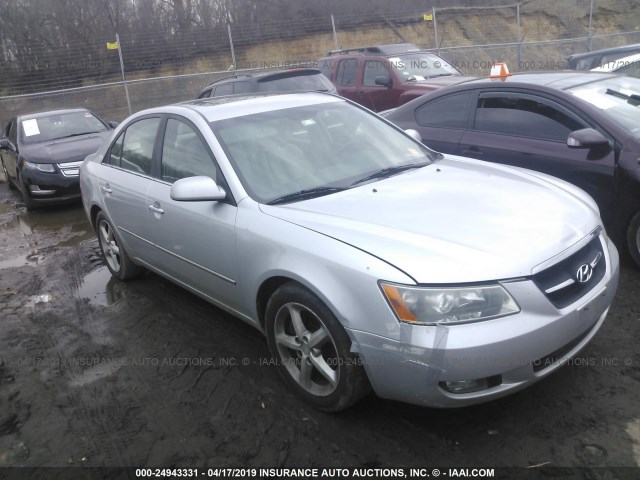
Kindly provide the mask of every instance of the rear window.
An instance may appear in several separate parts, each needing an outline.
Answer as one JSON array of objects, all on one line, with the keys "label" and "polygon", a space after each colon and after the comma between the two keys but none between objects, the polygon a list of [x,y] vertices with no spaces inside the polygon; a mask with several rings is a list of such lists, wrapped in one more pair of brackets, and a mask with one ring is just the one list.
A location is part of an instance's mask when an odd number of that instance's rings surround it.
[{"label": "rear window", "polygon": [[325,76],[318,72],[313,73],[287,74],[286,76],[266,77],[262,79],[258,80],[258,92],[264,92],[300,91],[330,91],[334,88],[331,83]]}]

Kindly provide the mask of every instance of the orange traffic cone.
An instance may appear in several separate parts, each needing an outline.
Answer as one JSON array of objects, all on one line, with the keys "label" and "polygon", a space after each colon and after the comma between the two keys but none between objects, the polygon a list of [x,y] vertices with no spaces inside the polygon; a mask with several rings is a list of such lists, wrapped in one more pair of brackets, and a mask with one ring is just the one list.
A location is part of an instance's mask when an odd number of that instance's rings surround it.
[{"label": "orange traffic cone", "polygon": [[509,71],[506,63],[502,62],[496,63],[491,67],[489,78],[505,78],[512,75]]}]

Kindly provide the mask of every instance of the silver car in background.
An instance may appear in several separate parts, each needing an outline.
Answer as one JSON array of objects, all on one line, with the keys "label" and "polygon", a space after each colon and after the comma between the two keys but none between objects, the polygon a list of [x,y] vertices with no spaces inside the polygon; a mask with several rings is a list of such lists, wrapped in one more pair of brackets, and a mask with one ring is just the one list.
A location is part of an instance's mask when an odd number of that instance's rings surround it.
[{"label": "silver car in background", "polygon": [[276,366],[295,393],[317,408],[337,412],[355,403],[372,388],[378,396],[426,406],[458,407],[490,400],[524,388],[551,373],[583,348],[601,328],[616,291],[619,272],[618,252],[607,237],[594,201],[579,188],[543,174],[433,152],[402,131],[363,108],[333,95],[311,93],[203,100],[142,111],[124,121],[99,151],[86,159],[81,168],[81,186],[84,208],[97,233],[109,270],[121,280],[132,278],[145,266],[265,332]]}]

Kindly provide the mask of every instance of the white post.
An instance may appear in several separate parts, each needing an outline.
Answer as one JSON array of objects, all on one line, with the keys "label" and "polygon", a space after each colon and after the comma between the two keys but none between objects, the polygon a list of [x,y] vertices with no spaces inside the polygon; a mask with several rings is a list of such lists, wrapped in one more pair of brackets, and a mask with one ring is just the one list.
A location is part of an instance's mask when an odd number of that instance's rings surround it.
[{"label": "white post", "polygon": [[116,40],[118,47],[119,58],[120,62],[123,82],[125,89],[126,98],[127,102],[129,115],[133,114],[132,113],[131,105],[130,100],[128,89],[127,81],[126,80],[123,59],[121,45],[119,38],[119,34],[116,32]]},{"label": "white post", "polygon": [[437,54],[440,55],[440,46],[438,41],[437,24],[436,14],[435,7],[432,7],[432,13],[434,28],[434,34]]},{"label": "white post", "polygon": [[335,25],[334,15],[332,13],[331,16],[331,20],[332,24],[333,36],[335,47],[336,50],[340,49],[339,48],[337,37],[337,35]]},{"label": "white post", "polygon": [[237,71],[236,59],[234,49],[232,37],[230,25],[228,23],[228,33],[232,57],[233,66],[234,76],[236,75]]}]

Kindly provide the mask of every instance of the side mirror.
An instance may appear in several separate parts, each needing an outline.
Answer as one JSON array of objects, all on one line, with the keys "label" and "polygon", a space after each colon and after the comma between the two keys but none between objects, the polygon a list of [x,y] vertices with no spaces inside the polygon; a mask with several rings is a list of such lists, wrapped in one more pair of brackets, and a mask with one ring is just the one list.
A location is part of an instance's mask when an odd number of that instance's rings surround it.
[{"label": "side mirror", "polygon": [[119,124],[118,122],[110,121],[109,123],[108,121],[108,125],[111,129],[115,129]]},{"label": "side mirror", "polygon": [[571,148],[586,148],[586,149],[598,147],[609,146],[609,140],[599,132],[591,128],[587,128],[571,132],[568,136],[567,141],[567,146]]},{"label": "side mirror", "polygon": [[408,134],[410,137],[419,142],[422,143],[422,139],[420,133],[414,129],[408,129],[404,130],[406,134]]},{"label": "side mirror", "polygon": [[378,76],[376,77],[375,78],[375,84],[378,85],[386,87],[391,87],[393,83],[391,78],[383,76]]},{"label": "side mirror", "polygon": [[8,149],[12,146],[7,138],[3,138],[1,139],[0,140],[0,149]]},{"label": "side mirror", "polygon": [[226,192],[218,186],[214,180],[206,176],[195,176],[177,180],[171,185],[170,194],[171,199],[178,201],[218,201],[226,198]]}]

